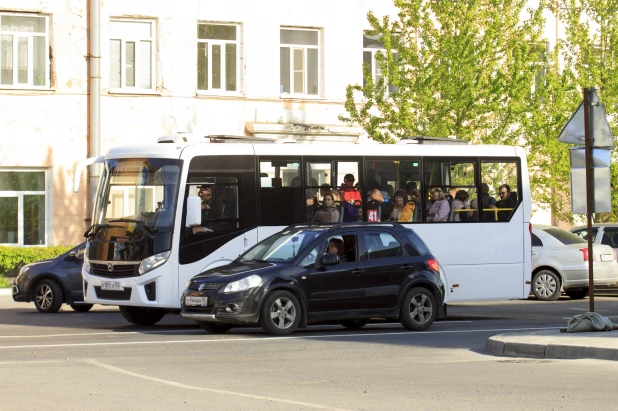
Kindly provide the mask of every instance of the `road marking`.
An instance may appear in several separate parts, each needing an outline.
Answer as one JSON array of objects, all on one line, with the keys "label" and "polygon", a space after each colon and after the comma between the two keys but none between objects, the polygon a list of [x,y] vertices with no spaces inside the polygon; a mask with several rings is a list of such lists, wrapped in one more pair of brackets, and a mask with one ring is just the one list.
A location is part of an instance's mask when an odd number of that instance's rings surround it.
[{"label": "road marking", "polygon": [[166,344],[209,343],[232,342],[275,342],[293,339],[320,339],[343,338],[391,336],[407,335],[408,336],[419,336],[433,334],[466,333],[487,332],[506,332],[536,330],[540,330],[559,329],[561,327],[537,327],[535,328],[486,329],[470,330],[456,330],[434,331],[412,332],[407,331],[401,332],[373,333],[354,334],[352,333],[327,335],[302,335],[279,337],[272,337],[266,336],[254,338],[228,338],[185,340],[145,341],[111,342],[89,343],[59,344],[26,345],[8,346],[0,346],[0,350],[26,348],[30,349],[35,348],[52,348],[75,347],[86,346],[90,347],[95,346],[143,345]]},{"label": "road marking", "polygon": [[[189,332],[196,333],[206,333],[201,329],[194,329],[168,330],[129,331],[82,333],[53,334],[41,335],[25,335],[21,336],[17,335],[13,336],[0,336],[0,339],[31,338],[41,338],[64,337],[87,336],[116,335],[128,335],[143,334],[147,335],[154,334],[158,334],[185,333]],[[400,323],[379,323],[377,324],[368,324],[363,328],[401,327]],[[323,325],[314,325],[307,327],[312,329],[319,328],[345,328],[338,324],[325,324]],[[465,320],[467,321],[440,321],[435,323],[436,325],[448,323],[471,323],[472,321]],[[261,330],[261,328],[256,326],[257,327],[246,327],[242,330]]]},{"label": "road marking", "polygon": [[93,359],[85,359],[83,362],[115,372],[150,381],[181,388],[199,391],[240,397],[245,398],[290,404],[298,406],[302,406],[334,411],[349,411],[344,409],[321,405],[317,404],[291,400],[249,394],[225,390],[187,385],[172,381],[140,374],[107,364],[99,362]]},{"label": "road marking", "polygon": [[67,361],[59,360],[43,360],[41,361],[22,361],[4,362],[0,362],[0,366],[3,365],[12,365],[17,364],[21,365],[30,364],[39,364],[58,363],[65,362]]}]

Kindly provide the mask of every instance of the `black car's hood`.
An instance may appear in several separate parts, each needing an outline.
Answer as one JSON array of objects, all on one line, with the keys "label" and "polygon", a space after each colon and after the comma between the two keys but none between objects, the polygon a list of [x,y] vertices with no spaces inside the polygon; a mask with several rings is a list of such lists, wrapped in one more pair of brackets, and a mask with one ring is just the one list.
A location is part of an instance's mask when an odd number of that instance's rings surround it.
[{"label": "black car's hood", "polygon": [[233,262],[229,264],[211,269],[203,272],[199,274],[192,279],[192,282],[230,282],[238,280],[254,274],[261,275],[272,271],[281,269],[282,264],[260,262],[254,261],[248,261],[246,262]]}]

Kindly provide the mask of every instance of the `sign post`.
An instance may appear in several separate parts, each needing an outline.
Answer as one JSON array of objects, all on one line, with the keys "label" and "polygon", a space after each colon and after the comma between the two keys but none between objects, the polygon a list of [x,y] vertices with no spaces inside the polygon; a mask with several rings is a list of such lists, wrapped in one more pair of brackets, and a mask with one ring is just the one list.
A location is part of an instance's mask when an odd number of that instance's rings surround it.
[{"label": "sign post", "polygon": [[[614,147],[614,141],[608,124],[603,106],[595,89],[583,88],[583,101],[567,123],[561,132],[558,141],[569,144],[579,144],[584,143],[584,171],[581,166],[581,146],[570,149],[571,167],[571,200],[573,213],[585,213],[587,217],[588,267],[590,312],[594,312],[594,262],[592,220],[592,213],[605,212],[611,212],[611,197],[609,173],[610,159],[610,152]],[[577,194],[585,192],[585,206],[581,201],[581,197]]]}]

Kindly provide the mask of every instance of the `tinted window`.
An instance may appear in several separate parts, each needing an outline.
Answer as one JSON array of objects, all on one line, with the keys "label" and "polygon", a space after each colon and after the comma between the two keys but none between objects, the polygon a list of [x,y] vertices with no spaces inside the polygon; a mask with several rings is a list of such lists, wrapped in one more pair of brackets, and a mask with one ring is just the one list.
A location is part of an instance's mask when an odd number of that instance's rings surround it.
[{"label": "tinted window", "polygon": [[313,267],[315,264],[317,257],[319,253],[319,249],[321,246],[321,244],[312,249],[301,261],[299,265],[302,267],[307,268]]},{"label": "tinted window", "polygon": [[606,227],[604,230],[604,236],[603,240],[610,241],[608,242],[604,242],[602,241],[603,244],[607,244],[610,245],[615,248],[618,247],[618,228],[610,228]]},{"label": "tinted window", "polygon": [[409,242],[406,245],[406,250],[410,256],[416,256],[429,254],[429,251],[427,247],[424,243],[415,233],[411,232],[406,232],[406,236]]},{"label": "tinted window", "polygon": [[585,244],[586,242],[584,239],[574,234],[567,231],[556,228],[550,228],[543,231],[555,238],[563,244],[567,245],[574,244]]},{"label": "tinted window", "polygon": [[532,246],[541,246],[542,248],[543,244],[542,241],[534,234],[532,234],[531,238]]},{"label": "tinted window", "polygon": [[403,256],[402,248],[401,244],[392,234],[384,232],[367,232],[365,235],[365,239],[367,246],[369,259],[373,260],[382,258],[386,258]]},{"label": "tinted window", "polygon": [[[585,240],[587,240],[587,229],[581,229],[574,232],[572,233],[584,239]],[[596,236],[598,232],[598,227],[596,227],[592,229],[593,236],[592,241],[594,242],[596,238]]]}]

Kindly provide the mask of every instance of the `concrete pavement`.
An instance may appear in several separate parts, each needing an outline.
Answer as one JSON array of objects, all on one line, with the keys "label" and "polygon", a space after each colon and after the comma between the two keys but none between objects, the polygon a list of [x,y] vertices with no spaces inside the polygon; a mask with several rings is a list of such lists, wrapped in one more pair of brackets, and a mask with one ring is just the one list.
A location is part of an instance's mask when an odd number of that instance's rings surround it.
[{"label": "concrete pavement", "polygon": [[618,360],[618,331],[607,331],[576,333],[561,333],[559,329],[552,330],[531,331],[501,334],[489,337],[486,342],[486,352],[498,355],[554,359],[591,359]]}]

